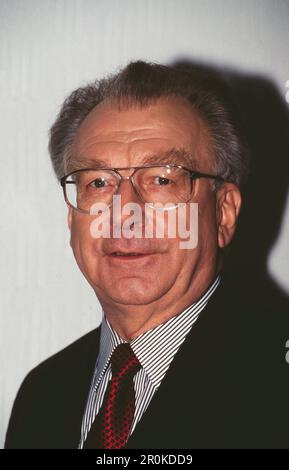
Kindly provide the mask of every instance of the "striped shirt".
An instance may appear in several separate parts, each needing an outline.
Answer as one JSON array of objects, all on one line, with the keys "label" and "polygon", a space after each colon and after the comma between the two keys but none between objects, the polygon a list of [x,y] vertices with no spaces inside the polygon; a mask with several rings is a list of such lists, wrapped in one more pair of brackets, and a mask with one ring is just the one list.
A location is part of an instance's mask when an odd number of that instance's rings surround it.
[{"label": "striped shirt", "polygon": [[[132,434],[137,424],[146,410],[154,394],[159,387],[173,359],[199,315],[216,289],[220,282],[220,276],[218,276],[199,300],[192,304],[179,314],[172,317],[164,323],[142,334],[130,342],[132,348],[142,367],[134,377],[135,397],[135,413],[130,434]],[[108,383],[111,377],[110,359],[114,350],[119,344],[127,342],[113,329],[104,313],[101,325],[100,348],[83,419],[79,447],[82,448],[91,426],[101,406]]]}]

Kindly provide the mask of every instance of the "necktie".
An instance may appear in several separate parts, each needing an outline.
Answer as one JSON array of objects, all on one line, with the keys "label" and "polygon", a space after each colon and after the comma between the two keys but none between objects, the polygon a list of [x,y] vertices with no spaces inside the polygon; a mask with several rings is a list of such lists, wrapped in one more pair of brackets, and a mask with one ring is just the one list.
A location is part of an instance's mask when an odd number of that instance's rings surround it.
[{"label": "necktie", "polygon": [[102,405],[89,432],[83,447],[85,449],[119,449],[124,447],[128,439],[135,411],[135,396],[133,378],[136,373],[141,367],[141,366],[132,349],[129,343],[122,343],[116,347],[111,357],[111,364],[112,376],[107,386]]}]

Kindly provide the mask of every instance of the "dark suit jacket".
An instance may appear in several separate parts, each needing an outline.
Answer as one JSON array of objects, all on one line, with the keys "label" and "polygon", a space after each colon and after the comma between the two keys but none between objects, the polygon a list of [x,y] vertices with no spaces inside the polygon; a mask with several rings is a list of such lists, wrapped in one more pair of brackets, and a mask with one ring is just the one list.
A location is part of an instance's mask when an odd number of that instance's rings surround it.
[{"label": "dark suit jacket", "polygon": [[[145,449],[224,448],[289,448],[289,366],[285,360],[285,344],[289,336],[288,321],[275,312],[267,312],[265,308],[253,306],[235,293],[228,281],[223,281],[208,303],[175,357],[160,387],[128,442],[127,448]],[[99,327],[35,368],[23,382],[15,401],[6,438],[5,448],[78,448],[81,425],[99,346],[100,329]]]}]

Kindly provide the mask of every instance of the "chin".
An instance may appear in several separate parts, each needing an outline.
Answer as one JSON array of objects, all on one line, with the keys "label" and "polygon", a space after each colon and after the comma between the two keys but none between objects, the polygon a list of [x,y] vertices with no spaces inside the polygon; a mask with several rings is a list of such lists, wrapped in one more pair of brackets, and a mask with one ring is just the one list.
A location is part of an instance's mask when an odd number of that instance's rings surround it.
[{"label": "chin", "polygon": [[156,289],[156,285],[152,286],[152,280],[149,284],[148,282],[142,283],[139,280],[135,281],[132,279],[127,279],[126,282],[118,281],[116,286],[114,288],[110,287],[105,293],[105,297],[111,302],[124,305],[145,305],[153,302],[157,300],[163,293]]},{"label": "chin", "polygon": [[124,305],[144,305],[149,304],[156,300],[159,296],[155,296],[151,293],[145,292],[139,292],[132,289],[130,289],[130,290],[126,292],[116,293],[116,292],[111,295],[111,300],[116,303]]}]

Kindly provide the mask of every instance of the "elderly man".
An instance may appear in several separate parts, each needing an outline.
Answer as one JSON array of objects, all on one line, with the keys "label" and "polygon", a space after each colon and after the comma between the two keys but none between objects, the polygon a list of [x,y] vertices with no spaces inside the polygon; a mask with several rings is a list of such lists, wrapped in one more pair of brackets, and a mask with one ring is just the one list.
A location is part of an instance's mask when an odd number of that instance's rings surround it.
[{"label": "elderly man", "polygon": [[[250,306],[245,291],[242,298],[238,297],[224,271],[224,251],[233,238],[241,203],[240,187],[247,173],[244,149],[229,96],[219,80],[199,70],[136,62],[130,64],[117,74],[79,89],[68,98],[51,130],[50,149],[53,166],[64,191],[73,253],[80,269],[94,290],[103,308],[103,319],[99,327],[35,368],[26,378],[16,398],[6,438],[6,448],[81,448],[85,449],[280,447],[289,442],[285,430],[287,425],[285,405],[289,371],[285,369],[284,332],[266,310],[259,311]],[[195,243],[181,246],[184,238],[178,229],[182,222]],[[157,236],[154,229],[163,223],[163,236]],[[132,219],[131,208],[139,215]]]}]

